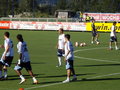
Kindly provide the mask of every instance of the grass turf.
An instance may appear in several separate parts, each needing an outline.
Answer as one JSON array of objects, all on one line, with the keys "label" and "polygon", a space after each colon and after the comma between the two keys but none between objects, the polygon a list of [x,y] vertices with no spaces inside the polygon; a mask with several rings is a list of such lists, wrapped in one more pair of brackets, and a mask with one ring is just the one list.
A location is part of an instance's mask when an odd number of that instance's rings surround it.
[{"label": "grass turf", "polygon": [[[105,75],[117,73],[120,73],[120,66],[119,55],[120,51],[113,50],[111,51],[107,50],[109,39],[109,33],[100,33],[100,45],[95,45],[97,44],[91,45],[90,43],[91,37],[91,33],[89,32],[64,32],[70,34],[72,38],[70,39],[73,43],[73,45],[76,41],[81,42],[86,42],[88,46],[84,47],[75,47],[75,50],[83,50],[83,51],[79,51],[75,53],[75,56],[81,57],[85,57],[83,58],[75,58],[75,68],[78,79],[78,81],[65,84],[61,84],[45,87],[40,87],[38,86],[48,85],[56,83],[61,82],[66,79],[66,74],[65,65],[63,61],[63,66],[59,68],[56,68],[57,62],[56,50],[56,46],[58,34],[57,32],[43,31],[17,31],[11,30],[13,31],[9,31],[11,35],[11,39],[14,41],[14,45],[15,55],[12,66],[8,69],[8,80],[4,81],[0,81],[0,90],[17,90],[20,88],[25,88],[38,87],[40,88],[29,89],[32,90],[67,90],[65,89],[74,90],[119,90],[120,86],[119,84],[120,82],[120,74],[113,75],[107,76],[102,76]],[[18,56],[16,46],[17,43],[16,36],[18,33],[23,34],[23,36],[25,41],[27,42],[30,55],[32,64],[33,71],[37,78],[40,84],[36,85],[32,85],[32,79],[25,70],[22,71],[25,76],[27,80],[24,84],[20,85],[18,84],[20,81],[19,77],[16,74],[13,69],[17,60]],[[0,44],[3,44],[3,36],[4,30],[0,30]],[[117,61],[115,62],[94,61],[94,59],[104,60],[111,61]],[[91,78],[93,79],[80,80],[83,78]],[[2,54],[3,50],[4,49],[0,49],[0,54]],[[118,42],[120,37],[118,32]],[[84,51],[86,49],[90,49],[92,50],[88,50]],[[97,48],[98,49],[93,49],[93,48]],[[101,77],[96,77],[96,76],[100,76]],[[101,47],[106,47],[104,48]],[[87,59],[84,58],[89,58]]]}]

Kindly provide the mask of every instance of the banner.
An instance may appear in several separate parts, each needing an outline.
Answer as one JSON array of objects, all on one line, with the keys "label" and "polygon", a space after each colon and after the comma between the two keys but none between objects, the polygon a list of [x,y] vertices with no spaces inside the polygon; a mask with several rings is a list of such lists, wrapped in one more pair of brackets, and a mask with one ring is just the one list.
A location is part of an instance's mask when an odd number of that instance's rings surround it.
[{"label": "banner", "polygon": [[84,13],[84,17],[85,15],[86,14],[91,17],[92,17],[97,21],[120,21],[120,13]]},{"label": "banner", "polygon": [[[95,23],[95,28],[96,26],[97,31],[108,32],[112,31],[111,30],[111,26],[112,28],[113,23]],[[93,23],[87,23],[86,28],[87,31],[91,31],[92,29],[91,24]],[[120,32],[120,23],[117,23],[116,26],[116,32]]]},{"label": "banner", "polygon": [[10,29],[10,21],[0,21],[0,29]]},{"label": "banner", "polygon": [[86,23],[75,23],[61,22],[31,22],[17,21],[11,21],[10,25],[10,29],[23,29],[38,30],[58,30],[59,28],[63,28],[64,30],[79,31],[86,31]]},{"label": "banner", "polygon": [[[79,23],[63,22],[34,22],[18,21],[0,21],[0,29],[15,29],[30,30],[55,30],[53,31],[60,29],[58,28],[62,28],[67,31],[91,31],[92,29],[91,24],[93,23]],[[111,30],[111,26],[112,28],[113,23],[95,23],[96,29],[99,31],[106,32],[110,32]],[[116,28],[118,33],[119,31],[120,33],[120,23],[117,23]]]}]

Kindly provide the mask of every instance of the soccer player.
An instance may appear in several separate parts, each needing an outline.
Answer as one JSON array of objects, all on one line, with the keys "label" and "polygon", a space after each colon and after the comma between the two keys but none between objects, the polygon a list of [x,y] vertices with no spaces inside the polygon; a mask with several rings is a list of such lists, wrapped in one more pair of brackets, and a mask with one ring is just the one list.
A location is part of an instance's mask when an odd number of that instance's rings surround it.
[{"label": "soccer player", "polygon": [[13,43],[11,39],[9,38],[10,34],[9,32],[5,32],[4,35],[4,40],[5,38],[4,43],[4,45],[0,45],[0,47],[5,49],[0,61],[0,78],[2,78],[2,68],[4,71],[4,79],[7,79],[7,67],[10,67],[13,59],[14,53],[13,47]]},{"label": "soccer player", "polygon": [[66,66],[67,74],[67,78],[64,82],[63,80],[63,83],[71,82],[70,81],[71,72],[73,74],[73,78],[72,81],[76,81],[77,79],[74,68],[74,64],[73,66],[74,62],[74,57],[73,50],[74,52],[73,46],[70,40],[70,36],[71,35],[67,34],[65,36],[65,58]]},{"label": "soccer player", "polygon": [[92,38],[91,43],[93,44],[95,40],[96,44],[99,44],[98,38],[99,36],[97,30],[95,26],[95,20],[92,20],[92,26],[91,24],[92,30]]},{"label": "soccer player", "polygon": [[64,49],[65,39],[64,35],[65,36],[63,28],[60,28],[58,31],[59,34],[57,47],[58,51],[57,53],[58,57],[58,66],[57,67],[61,66],[62,64],[62,58],[64,55]]},{"label": "soccer player", "polygon": [[113,22],[112,28],[111,29],[110,38],[109,49],[112,50],[112,44],[114,41],[115,45],[115,49],[118,50],[119,49],[117,43],[116,28],[116,22]]},{"label": "soccer player", "polygon": [[18,84],[21,84],[25,82],[26,81],[24,77],[21,72],[22,69],[25,68],[33,79],[33,84],[37,84],[38,82],[34,75],[33,74],[30,61],[29,55],[26,42],[25,43],[21,34],[18,34],[17,37],[18,42],[17,47],[19,55],[19,57],[18,62],[14,69],[20,77],[21,78],[21,82]]}]

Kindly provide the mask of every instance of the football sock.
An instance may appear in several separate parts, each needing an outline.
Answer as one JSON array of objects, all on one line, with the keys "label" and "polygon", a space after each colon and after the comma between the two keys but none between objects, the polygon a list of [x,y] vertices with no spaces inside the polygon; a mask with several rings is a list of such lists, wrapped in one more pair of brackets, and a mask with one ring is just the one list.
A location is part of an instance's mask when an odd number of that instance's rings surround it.
[{"label": "football sock", "polygon": [[61,66],[61,59],[62,61],[61,57],[58,57],[59,66]]},{"label": "football sock", "polygon": [[22,80],[25,79],[21,74],[20,77]]},{"label": "football sock", "polygon": [[7,69],[4,69],[4,78],[7,78]]},{"label": "football sock", "polygon": [[117,48],[119,47],[115,46],[116,49],[119,49]]},{"label": "football sock", "polygon": [[33,77],[33,81],[37,81],[35,77]]},{"label": "football sock", "polygon": [[77,78],[76,75],[73,75],[74,78]]},{"label": "football sock", "polygon": [[2,78],[2,71],[0,71],[0,78]]},{"label": "football sock", "polygon": [[70,78],[68,76],[66,80],[70,80]]},{"label": "football sock", "polygon": [[109,46],[110,49],[113,47]]}]

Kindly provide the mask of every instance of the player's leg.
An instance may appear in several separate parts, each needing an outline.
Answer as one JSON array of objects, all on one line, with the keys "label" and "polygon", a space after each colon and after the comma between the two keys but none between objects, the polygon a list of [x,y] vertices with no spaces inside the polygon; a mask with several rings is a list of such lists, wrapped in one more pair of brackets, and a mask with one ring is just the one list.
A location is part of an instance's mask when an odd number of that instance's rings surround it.
[{"label": "player's leg", "polygon": [[62,57],[58,56],[58,66],[61,66],[62,62]]},{"label": "player's leg", "polygon": [[62,82],[65,83],[70,82],[71,70],[69,69],[67,69],[67,79],[64,81]]},{"label": "player's leg", "polygon": [[99,35],[100,34],[96,33],[95,40],[96,43],[99,44],[99,39],[98,41]]},{"label": "player's leg", "polygon": [[70,82],[70,78],[71,74],[70,65],[69,61],[67,59],[66,65],[67,75],[67,79],[64,81],[62,82],[65,83]]},{"label": "player's leg", "polygon": [[118,49],[117,37],[114,38],[115,44],[115,49],[118,50],[119,48]]},{"label": "player's leg", "polygon": [[7,79],[7,67],[5,66],[3,66],[4,75],[4,79]]},{"label": "player's leg", "polygon": [[18,74],[21,79],[21,82],[18,84],[21,84],[25,82],[26,81],[24,77],[21,72],[22,68],[22,65],[16,65],[14,69],[17,74]]},{"label": "player's leg", "polygon": [[3,67],[4,73],[4,79],[7,79],[7,67],[10,67],[13,59],[13,57],[9,56],[11,57],[6,57],[5,62],[4,60],[5,64]]},{"label": "player's leg", "polygon": [[0,80],[2,80],[2,69],[3,67],[1,63],[0,64]]},{"label": "player's leg", "polygon": [[74,66],[74,62],[72,60],[70,64],[71,64],[71,71],[73,75],[73,77],[72,81],[76,81],[77,79],[77,77],[75,73]]},{"label": "player's leg", "polygon": [[33,80],[33,84],[38,84],[38,81],[35,77],[32,71],[33,70],[28,70],[29,75],[31,76]]},{"label": "player's leg", "polygon": [[94,39],[94,33],[92,32],[91,44],[95,43],[94,42],[95,37]]},{"label": "player's leg", "polygon": [[112,50],[112,42],[109,42],[109,49]]},{"label": "player's leg", "polygon": [[62,64],[62,50],[58,49],[58,66],[57,67],[61,66]]},{"label": "player's leg", "polygon": [[114,41],[114,37],[110,37],[109,48],[111,51],[112,49],[112,44]]},{"label": "player's leg", "polygon": [[119,48],[118,49],[118,44],[115,40],[115,49],[118,50]]},{"label": "player's leg", "polygon": [[28,72],[30,76],[31,76],[33,80],[33,84],[38,84],[38,81],[35,77],[32,71],[32,68],[30,62],[27,62],[25,66],[25,68]]}]

